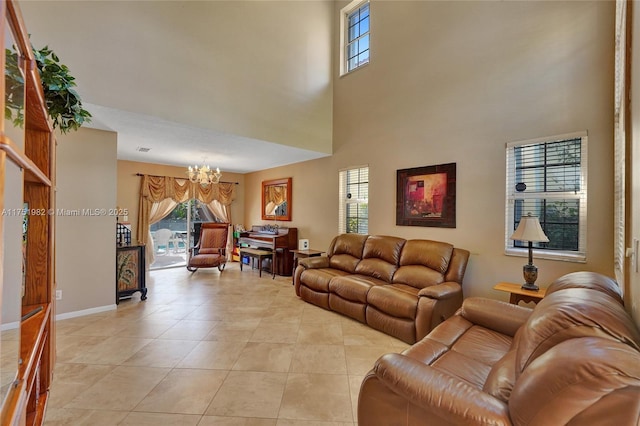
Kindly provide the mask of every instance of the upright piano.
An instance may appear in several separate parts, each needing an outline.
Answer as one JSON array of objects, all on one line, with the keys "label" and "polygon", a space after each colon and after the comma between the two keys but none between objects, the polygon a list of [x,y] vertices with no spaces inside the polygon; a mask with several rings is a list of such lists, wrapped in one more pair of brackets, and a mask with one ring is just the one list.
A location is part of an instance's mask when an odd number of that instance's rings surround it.
[{"label": "upright piano", "polygon": [[291,276],[293,272],[293,254],[291,250],[297,249],[298,239],[298,232],[297,228],[291,228],[281,227],[274,225],[257,226],[253,225],[250,231],[241,232],[239,236],[238,243],[238,247],[250,247],[270,250],[276,252],[276,274],[283,276]]}]

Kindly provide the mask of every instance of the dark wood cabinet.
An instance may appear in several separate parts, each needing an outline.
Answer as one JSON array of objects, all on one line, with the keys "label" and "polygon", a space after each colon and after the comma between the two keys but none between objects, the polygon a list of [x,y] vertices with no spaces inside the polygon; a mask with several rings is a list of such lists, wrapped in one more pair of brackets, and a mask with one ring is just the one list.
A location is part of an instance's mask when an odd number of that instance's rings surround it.
[{"label": "dark wood cabinet", "polygon": [[137,292],[141,292],[141,300],[146,300],[147,289],[145,279],[145,245],[135,245],[133,246],[121,246],[117,247],[116,260],[116,304],[119,304],[120,299],[129,297]]}]

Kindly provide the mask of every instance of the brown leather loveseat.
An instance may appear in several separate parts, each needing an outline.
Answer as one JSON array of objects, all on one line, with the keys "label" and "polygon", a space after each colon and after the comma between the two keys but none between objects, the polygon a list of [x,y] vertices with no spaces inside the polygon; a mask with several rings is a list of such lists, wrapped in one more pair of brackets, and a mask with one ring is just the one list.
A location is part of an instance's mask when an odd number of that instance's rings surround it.
[{"label": "brown leather loveseat", "polygon": [[435,326],[455,313],[462,303],[463,298],[461,285],[470,253],[446,243],[428,240],[410,240],[389,236],[373,236],[354,234],[342,234],[332,240],[326,256],[301,259],[294,275],[295,293],[304,300],[327,309],[341,313],[409,343],[413,343],[425,336]]},{"label": "brown leather loveseat", "polygon": [[640,420],[640,333],[623,306],[619,290],[615,281],[596,273],[578,272],[563,276],[551,284],[544,299],[533,309],[482,298],[467,298],[458,312],[437,327],[422,340],[400,354],[387,354],[381,357],[362,382],[358,405],[358,423],[362,425],[524,425],[537,426],[560,425],[638,425]]}]

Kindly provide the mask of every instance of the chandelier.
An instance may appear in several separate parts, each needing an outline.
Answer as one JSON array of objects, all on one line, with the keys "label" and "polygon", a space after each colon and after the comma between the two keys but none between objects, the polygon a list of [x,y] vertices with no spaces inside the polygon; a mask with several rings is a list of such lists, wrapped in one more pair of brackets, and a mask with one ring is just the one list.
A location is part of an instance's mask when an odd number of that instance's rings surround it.
[{"label": "chandelier", "polygon": [[187,173],[190,181],[195,183],[199,183],[203,185],[213,184],[217,184],[220,180],[222,174],[221,173],[219,168],[216,168],[215,172],[212,171],[208,165],[204,165],[200,166],[189,166]]}]

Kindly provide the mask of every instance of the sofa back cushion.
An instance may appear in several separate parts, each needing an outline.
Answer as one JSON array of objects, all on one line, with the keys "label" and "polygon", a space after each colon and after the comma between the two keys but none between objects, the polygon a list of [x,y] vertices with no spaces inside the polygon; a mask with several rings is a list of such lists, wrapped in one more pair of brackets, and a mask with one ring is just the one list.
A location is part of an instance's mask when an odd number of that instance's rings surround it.
[{"label": "sofa back cushion", "polygon": [[438,284],[445,281],[445,278],[454,249],[453,245],[442,242],[427,240],[419,240],[409,240],[405,243],[400,256],[399,267],[393,277],[393,282],[409,285],[419,289]]},{"label": "sofa back cushion", "polygon": [[560,343],[532,362],[519,377],[512,389],[508,404],[511,419],[514,425],[625,425],[638,424],[638,413],[640,413],[640,354],[633,348],[623,343],[609,339],[595,337],[574,338]]},{"label": "sofa back cushion", "polygon": [[554,292],[570,288],[581,288],[597,290],[609,295],[623,305],[623,298],[619,287],[616,281],[609,277],[598,273],[585,271],[580,271],[567,274],[555,280],[548,288],[546,294],[548,295]]},{"label": "sofa back cushion", "polygon": [[350,233],[339,235],[333,239],[328,250],[329,263],[329,267],[351,273],[355,272],[356,266],[361,260],[365,243],[368,237],[367,235],[355,234]]},{"label": "sofa back cushion", "polygon": [[540,301],[518,334],[513,344],[517,346],[516,369],[516,374],[520,373],[533,361],[551,348],[564,341],[582,337],[599,337],[619,341],[640,351],[640,333],[631,319],[621,304],[607,294],[597,290],[578,288],[570,288],[554,292]]},{"label": "sofa back cushion", "polygon": [[395,272],[397,270],[401,251],[406,241],[402,238],[387,236],[369,236],[365,242],[361,261],[356,265],[355,272],[358,274],[374,277],[390,283]]}]

